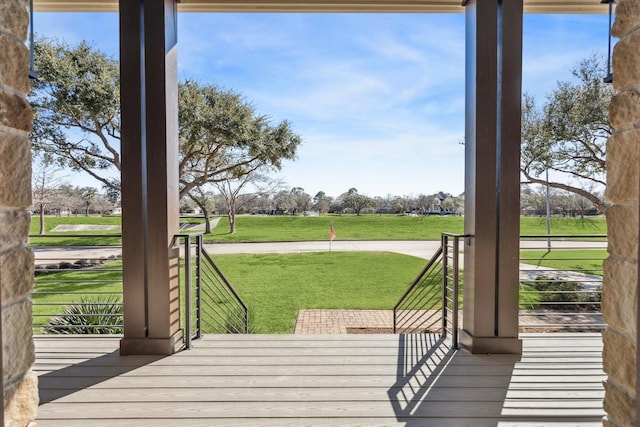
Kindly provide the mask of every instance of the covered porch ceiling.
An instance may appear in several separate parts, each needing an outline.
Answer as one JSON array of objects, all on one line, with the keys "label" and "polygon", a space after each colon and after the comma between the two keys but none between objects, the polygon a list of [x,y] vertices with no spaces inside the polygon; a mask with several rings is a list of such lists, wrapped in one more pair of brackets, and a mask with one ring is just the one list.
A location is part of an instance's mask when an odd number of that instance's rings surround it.
[{"label": "covered porch ceiling", "polygon": [[[370,12],[401,13],[405,12],[420,13],[458,13],[463,12],[462,0],[178,0],[178,10],[182,12]],[[571,14],[587,13],[592,14],[608,13],[607,5],[600,4],[600,0],[524,0],[524,9],[526,13]],[[118,0],[34,0],[34,9],[38,11],[61,12],[65,11],[92,12],[115,12],[118,8]]]}]

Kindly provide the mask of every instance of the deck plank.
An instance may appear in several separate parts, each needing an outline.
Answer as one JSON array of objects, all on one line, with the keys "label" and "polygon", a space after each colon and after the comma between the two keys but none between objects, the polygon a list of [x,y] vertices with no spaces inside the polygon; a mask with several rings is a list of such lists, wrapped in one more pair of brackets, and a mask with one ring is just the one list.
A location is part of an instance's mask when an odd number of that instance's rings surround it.
[{"label": "deck plank", "polygon": [[41,405],[37,422],[44,426],[112,426],[309,425],[406,425],[471,426],[600,425],[602,416],[603,380],[600,334],[522,334],[524,355],[472,355],[464,350],[455,351],[431,336],[363,335],[241,335],[208,336],[195,342],[194,348],[170,357],[118,356],[119,337],[36,337],[36,371],[40,377]]}]

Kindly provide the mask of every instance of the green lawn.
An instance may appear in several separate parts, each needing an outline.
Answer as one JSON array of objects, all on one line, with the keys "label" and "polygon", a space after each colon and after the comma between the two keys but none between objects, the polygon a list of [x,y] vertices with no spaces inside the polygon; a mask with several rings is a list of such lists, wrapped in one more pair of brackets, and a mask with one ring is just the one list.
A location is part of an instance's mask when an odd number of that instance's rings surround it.
[{"label": "green lawn", "polygon": [[[298,309],[391,309],[402,294],[424,266],[424,260],[399,254],[384,252],[319,252],[297,254],[216,255],[214,260],[248,305],[251,312],[252,333],[292,333]],[[34,301],[35,325],[44,325],[52,315],[56,314],[69,302],[79,302],[82,295],[96,298],[104,293],[121,293],[121,262],[109,262],[102,268],[98,268],[41,275],[36,278]],[[550,253],[543,251],[525,251],[521,252],[522,262],[556,268],[575,270],[584,270],[588,273],[602,274],[602,259],[607,255],[605,250],[557,250]],[[520,304],[527,308],[538,304],[539,294],[523,284]],[[43,294],[43,292],[79,292],[72,295]]]},{"label": "green lawn", "polygon": [[[45,231],[47,234],[52,233],[52,230],[59,225],[71,224],[108,225],[121,225],[121,216],[97,216],[93,215],[87,216],[81,215],[75,216],[71,216],[62,216],[58,217],[50,216],[45,216]],[[39,233],[39,219],[38,215],[33,215],[31,221],[29,233],[33,235]],[[95,234],[119,234],[119,231],[101,231]],[[93,234],[86,232],[68,232],[64,234]]]},{"label": "green lawn", "polygon": [[[77,270],[54,272],[38,275],[35,280],[34,291],[32,295],[33,304],[34,326],[45,326],[51,317],[57,315],[68,305],[80,302],[83,297],[96,301],[112,296],[116,296],[121,300],[122,290],[122,261],[113,261],[99,267]],[[35,332],[41,332],[38,328]]]},{"label": "green lawn", "polygon": [[586,274],[603,275],[603,260],[608,256],[606,249],[557,249],[549,252],[542,250],[533,250],[521,251],[520,258],[521,263],[570,271],[578,271]]},{"label": "green lawn", "polygon": [[[118,237],[103,237],[108,235],[121,234],[120,230],[78,231],[53,232],[58,225],[76,225],[80,224],[85,225],[121,225],[121,216],[91,216],[77,215],[79,216],[45,217],[45,231],[46,235],[42,237],[30,237],[29,244],[36,246],[85,246],[108,245],[120,245],[122,240]],[[39,232],[39,216],[32,216],[29,233],[36,236]],[[79,237],[79,235],[95,235],[92,237]]]},{"label": "green lawn", "polygon": [[251,309],[251,320],[253,332],[262,333],[288,333],[293,331],[296,314],[299,309],[391,309],[408,286],[415,278],[424,266],[424,260],[418,258],[392,253],[323,252],[303,254],[220,255],[215,257],[215,261]]},{"label": "green lawn", "polygon": [[[260,216],[238,216],[237,221],[237,232],[233,235],[228,234],[228,219],[222,216],[218,225],[210,235],[205,236],[206,242],[250,242],[307,241],[328,240],[329,232],[329,224],[333,221],[337,240],[439,240],[442,232],[462,233],[464,217],[436,216],[418,217],[391,215],[327,215],[322,217]],[[118,243],[116,238],[70,238],[75,234],[118,234],[118,231],[53,233],[51,230],[60,224],[120,224],[120,217],[77,216],[79,217],[47,217],[46,222],[47,234],[51,237],[41,238],[32,238],[31,245],[54,245],[75,244],[96,245]],[[606,234],[606,224],[604,218],[552,218],[552,234],[585,235],[583,234]],[[521,222],[521,234],[546,234],[546,218],[522,217]],[[31,234],[38,233],[38,217],[33,217],[31,227]],[[196,217],[180,221],[197,222],[202,220]]]},{"label": "green lawn", "polygon": [[[551,220],[551,235],[566,235],[607,234],[606,222],[604,217],[596,217],[576,218],[568,217],[562,218],[554,216]],[[546,221],[546,217],[520,217],[520,234],[523,235],[547,234]]]},{"label": "green lawn", "polygon": [[[424,260],[414,257],[392,253],[323,252],[302,254],[228,255],[217,255],[215,261],[248,305],[251,312],[252,333],[285,333],[292,332],[298,310],[307,308],[342,309],[391,309],[398,299],[424,266]],[[122,292],[121,279],[121,262],[111,262],[101,268],[53,273],[38,276],[36,280],[34,299],[34,325],[39,326],[45,325],[51,316],[58,314],[68,303],[78,303],[83,296],[96,299],[103,295]],[[67,294],[47,294],[47,292],[70,292]]]},{"label": "green lawn", "polygon": [[439,239],[442,230],[449,230],[453,232],[463,232],[462,217],[442,216],[416,217],[389,215],[329,215],[318,217],[284,216],[239,216],[236,220],[236,233],[232,235],[228,234],[228,218],[221,218],[219,223],[210,236],[205,237],[205,241],[216,242],[269,241],[307,241],[328,240],[330,223],[333,222],[337,240],[416,240]]},{"label": "green lawn", "polygon": [[[218,225],[209,236],[205,236],[205,241],[210,242],[282,241],[305,241],[328,240],[330,223],[333,222],[337,240],[439,240],[442,232],[462,233],[464,229],[464,217],[448,216],[435,216],[417,217],[390,215],[330,215],[319,217],[251,216],[241,216],[237,218],[237,229],[234,235],[228,234],[228,220],[222,217]],[[604,218],[553,218],[551,230],[553,234],[567,234],[571,235],[590,234],[606,234],[606,224]],[[521,234],[546,234],[546,218],[522,217],[521,222]]]},{"label": "green lawn", "polygon": [[[305,308],[390,309],[423,266],[424,260],[392,253],[325,253],[282,255],[220,255],[215,259],[250,306],[255,332],[283,333],[292,331],[297,310]],[[449,216],[414,217],[389,215],[329,215],[324,217],[238,216],[238,232],[232,236],[226,232],[227,220],[222,217],[219,225],[206,240],[215,242],[328,240],[329,224],[333,221],[337,240],[362,239],[372,240],[401,239],[413,240],[439,239],[442,232],[462,233],[464,218]],[[55,233],[51,231],[57,224],[120,224],[121,217],[47,217],[47,231],[52,237],[30,239],[32,245],[94,245],[119,243],[119,238],[107,236],[118,232],[102,232],[103,236],[86,239],[73,236],[86,233]],[[57,273],[37,277],[36,290],[40,292],[72,287],[79,291],[110,292],[115,288],[106,282],[111,273],[93,270],[86,272]],[[607,252],[600,250],[583,254],[578,251],[554,251],[550,254],[540,251],[525,251],[522,258],[542,258],[541,265],[555,268],[572,269],[581,268],[598,275]],[[553,218],[552,234],[606,234],[606,224],[603,218]],[[79,301],[80,296],[70,301],[68,297],[34,294],[36,325],[45,324],[53,305],[46,308],[40,303],[62,303]],[[546,232],[545,218],[521,218],[522,234],[542,234]],[[37,216],[32,220],[31,232],[37,232],[38,220]],[[80,282],[64,282],[77,279],[80,275],[85,275]],[[593,258],[579,263],[575,258]],[[539,261],[522,261],[535,264]]]}]

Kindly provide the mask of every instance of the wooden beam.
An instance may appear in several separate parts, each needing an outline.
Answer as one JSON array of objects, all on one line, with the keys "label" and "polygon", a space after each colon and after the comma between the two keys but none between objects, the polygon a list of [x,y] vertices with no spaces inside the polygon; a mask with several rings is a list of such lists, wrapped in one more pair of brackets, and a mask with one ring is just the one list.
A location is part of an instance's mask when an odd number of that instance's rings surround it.
[{"label": "wooden beam", "polygon": [[[374,13],[378,12],[391,13],[462,13],[464,9],[462,0],[316,0],[180,0],[178,7],[178,12],[359,12]],[[603,14],[608,13],[607,5],[600,4],[598,0],[524,0],[524,13],[571,14]],[[118,0],[34,0],[35,10],[41,12],[63,12],[68,11],[81,12],[114,12],[118,10]]]}]

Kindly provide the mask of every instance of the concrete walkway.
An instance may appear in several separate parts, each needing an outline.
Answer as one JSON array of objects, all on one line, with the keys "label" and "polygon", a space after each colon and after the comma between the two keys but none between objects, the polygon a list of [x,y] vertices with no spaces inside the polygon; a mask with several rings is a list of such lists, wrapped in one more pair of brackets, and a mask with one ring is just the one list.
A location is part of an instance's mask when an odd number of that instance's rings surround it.
[{"label": "concrete walkway", "polygon": [[[430,259],[440,245],[440,240],[404,241],[339,241],[333,241],[330,248],[329,241],[281,242],[257,243],[226,243],[204,244],[206,250],[211,254],[250,254],[279,253],[296,253],[334,251],[357,251],[374,252],[379,251],[394,252],[426,259]],[[121,253],[121,249],[117,247],[33,247],[37,264],[43,264],[47,260],[52,261],[75,260],[85,258],[94,258],[107,257]],[[552,242],[553,248],[599,248],[606,249],[607,242],[598,242],[557,241]],[[546,249],[546,241],[522,241],[520,247],[528,249]]]},{"label": "concrete walkway", "polygon": [[297,253],[335,251],[356,251],[371,252],[382,251],[399,253],[426,259],[431,258],[440,245],[440,241],[333,241],[330,246],[328,241],[306,241],[302,242],[281,242],[259,243],[229,243],[205,244],[206,250],[211,254],[253,254],[276,253]]}]

